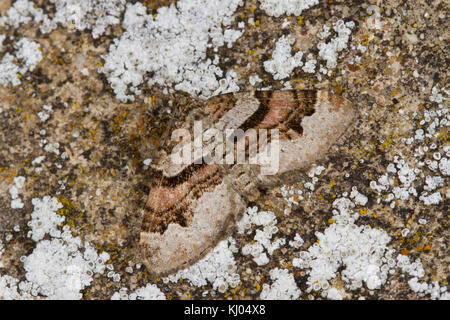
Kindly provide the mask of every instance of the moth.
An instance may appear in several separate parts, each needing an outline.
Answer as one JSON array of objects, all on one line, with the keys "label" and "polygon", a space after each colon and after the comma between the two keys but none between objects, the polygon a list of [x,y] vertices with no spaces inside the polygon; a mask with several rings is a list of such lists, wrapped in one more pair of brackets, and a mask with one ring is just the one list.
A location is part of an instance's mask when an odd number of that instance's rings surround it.
[{"label": "moth", "polygon": [[[229,93],[213,97],[203,102],[201,106],[187,116],[183,124],[178,127],[191,132],[196,120],[202,122],[202,134],[211,129],[233,132],[239,130],[246,132],[253,128],[259,139],[264,135],[257,133],[263,130],[277,133],[277,149],[275,153],[279,164],[274,174],[263,173],[263,165],[254,162],[234,163],[215,161],[207,163],[200,161],[206,153],[198,152],[186,158],[184,162],[174,162],[173,152],[175,148],[187,150],[191,150],[205,145],[205,141],[170,141],[163,146],[146,205],[140,237],[140,245],[143,261],[150,273],[156,275],[165,275],[187,267],[199,260],[222,239],[229,235],[235,223],[245,211],[247,202],[258,198],[262,190],[279,185],[297,181],[300,177],[299,172],[307,169],[313,164],[326,158],[332,146],[345,139],[358,118],[358,114],[352,103],[341,97],[324,90],[273,90]],[[245,135],[231,140],[227,135],[224,141],[245,147],[245,155],[249,156],[251,148],[262,153],[275,144],[274,134],[264,136],[265,145],[260,145],[254,140]],[[217,156],[224,156],[226,152],[219,149]],[[236,154],[236,148],[231,148],[231,155]],[[218,143],[212,143],[212,147],[218,147]]]}]

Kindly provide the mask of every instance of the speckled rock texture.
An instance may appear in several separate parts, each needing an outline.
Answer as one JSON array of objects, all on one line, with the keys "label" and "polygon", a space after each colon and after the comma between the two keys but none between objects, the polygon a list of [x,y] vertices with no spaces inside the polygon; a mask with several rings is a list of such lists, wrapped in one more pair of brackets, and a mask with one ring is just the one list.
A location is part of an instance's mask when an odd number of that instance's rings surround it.
[{"label": "speckled rock texture", "polygon": [[[7,52],[15,53],[14,40],[26,37],[40,44],[42,59],[33,70],[20,75],[21,84],[0,87],[0,276],[12,276],[19,281],[29,280],[21,257],[30,255],[37,245],[29,236],[33,198],[54,197],[63,205],[56,213],[65,218],[61,226],[69,226],[72,235],[90,243],[98,253],[107,252],[109,256],[107,263],[121,277],[111,278],[105,273],[95,273],[89,284],[79,289],[83,299],[108,299],[124,288],[130,293],[148,285],[156,285],[167,299],[260,299],[262,291],[276,288],[275,268],[286,269],[297,291],[289,298],[308,299],[334,298],[327,290],[308,290],[309,269],[294,266],[293,259],[319,241],[317,235],[336,222],[333,204],[338,198],[348,197],[354,188],[368,199],[363,203],[353,198],[358,218],[354,224],[386,232],[390,239],[387,247],[413,261],[420,258],[424,271],[421,282],[430,284],[437,281],[442,288],[449,283],[449,191],[448,174],[437,158],[448,157],[449,134],[448,123],[440,124],[432,135],[419,140],[417,130],[426,130],[434,120],[433,111],[448,109],[446,88],[449,74],[448,4],[444,1],[344,1],[323,0],[298,15],[271,16],[260,8],[260,1],[245,1],[234,13],[235,21],[225,28],[245,30],[232,45],[206,49],[206,57],[212,60],[216,54],[220,57],[219,68],[236,72],[239,90],[295,88],[328,90],[351,101],[359,114],[359,122],[344,143],[332,148],[332,156],[318,164],[324,168],[314,179],[312,188],[307,183],[312,179],[308,172],[299,173],[298,184],[269,188],[249,205],[274,214],[277,229],[273,239],[284,239],[280,247],[269,254],[267,262],[260,265],[242,251],[243,246],[254,242],[255,226],[242,234],[236,226],[231,232],[234,264],[232,272],[238,275],[237,286],[208,282],[198,286],[179,278],[172,281],[154,276],[144,267],[139,245],[143,215],[152,179],[149,161],[158,162],[161,146],[198,97],[159,85],[139,84],[140,92],[131,103],[118,100],[105,74],[98,71],[104,64],[109,47],[124,31],[119,23],[107,26],[105,34],[94,39],[89,28],[83,30],[59,25],[49,33],[41,33],[37,23],[29,22],[17,28],[0,27],[0,34],[6,35],[0,57]],[[323,65],[317,46],[324,26],[339,20],[354,22],[348,46],[338,53],[337,65],[328,75],[318,71],[307,73],[300,67],[294,68],[287,79],[277,80],[264,67],[264,62],[271,59],[278,38],[288,35],[297,41],[292,46],[292,55],[299,50],[311,53]],[[431,299],[429,294],[414,291],[408,282],[413,276],[402,269],[387,274],[380,285],[365,285],[349,290],[341,265],[328,283],[347,299]],[[401,177],[399,167],[390,174],[387,167],[401,158],[412,168],[420,168],[413,183],[416,195],[385,201],[396,187],[409,187]],[[25,177],[24,183],[18,192],[24,207],[12,208],[11,188],[15,177]],[[158,15],[158,9],[177,1],[141,1],[149,14]],[[373,183],[388,172],[393,179],[388,189],[377,193]],[[35,4],[51,17],[55,12],[55,6],[43,0],[35,0]],[[427,177],[441,176],[442,181],[432,188],[426,183]],[[0,2],[0,15],[4,15],[15,1]],[[298,234],[302,237],[300,249],[287,245]],[[286,196],[284,190],[290,188],[303,191],[300,199],[298,193]],[[438,192],[441,199],[436,203],[425,197]],[[248,75],[258,75],[260,81],[250,85]],[[371,9],[371,5],[378,5],[380,15]],[[44,121],[40,112],[44,112],[50,116]],[[43,161],[33,161],[44,155]],[[46,298],[41,293],[34,298]]]}]

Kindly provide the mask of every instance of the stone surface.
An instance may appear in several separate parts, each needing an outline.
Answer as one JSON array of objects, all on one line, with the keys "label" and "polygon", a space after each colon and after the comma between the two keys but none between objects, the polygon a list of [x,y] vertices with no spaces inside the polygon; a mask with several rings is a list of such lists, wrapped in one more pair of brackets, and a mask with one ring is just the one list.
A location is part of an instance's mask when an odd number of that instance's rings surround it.
[{"label": "stone surface", "polygon": [[[266,264],[260,265],[241,252],[241,248],[253,241],[253,233],[240,233],[235,229],[230,232],[238,249],[233,252],[236,263],[234,272],[240,275],[240,284],[232,289],[220,283],[195,286],[186,281],[165,282],[147,272],[138,244],[153,171],[144,162],[147,158],[158,164],[162,144],[196,102],[187,94],[177,91],[170,93],[161,87],[142,85],[142,92],[134,102],[124,103],[118,101],[104,74],[98,72],[111,43],[122,31],[120,25],[110,26],[106,34],[94,40],[89,30],[79,31],[61,26],[46,35],[32,22],[15,29],[0,28],[0,33],[17,38],[27,37],[39,43],[43,57],[34,70],[21,75],[21,85],[0,87],[0,242],[0,274],[24,280],[26,275],[20,257],[30,255],[37,244],[27,236],[32,210],[32,199],[47,195],[58,198],[63,207],[58,211],[73,234],[90,243],[99,251],[105,251],[111,256],[108,262],[120,276],[116,282],[105,275],[96,274],[89,286],[81,291],[84,299],[108,299],[125,286],[130,293],[149,284],[156,284],[168,299],[259,299],[263,285],[272,283],[270,272],[276,268],[289,270],[301,292],[299,299],[322,298],[322,292],[307,292],[307,273],[291,264],[299,251],[286,245],[298,233],[303,238],[302,251],[317,242],[316,232],[322,232],[333,223],[333,201],[354,188],[369,198],[366,204],[354,208],[361,215],[355,223],[386,231],[391,238],[388,246],[413,260],[420,258],[425,271],[422,279],[426,284],[437,280],[442,287],[449,282],[448,179],[441,170],[425,163],[413,184],[419,194],[403,199],[395,199],[396,206],[384,201],[396,186],[404,186],[403,175],[390,173],[394,185],[380,195],[369,185],[387,172],[387,167],[399,155],[412,167],[418,167],[417,162],[434,161],[434,153],[439,151],[442,157],[449,142],[448,125],[441,125],[432,136],[405,142],[411,137],[420,137],[416,130],[428,130],[430,112],[439,110],[439,103],[448,109],[448,102],[440,100],[434,88],[447,98],[442,88],[448,85],[448,38],[445,1],[398,1],[388,0],[379,5],[379,20],[369,7],[374,1],[323,1],[302,13],[302,17],[290,16],[271,17],[259,8],[259,2],[246,1],[235,13],[236,19],[228,28],[238,28],[239,22],[245,25],[244,33],[231,47],[221,46],[217,50],[207,49],[207,56],[213,60],[216,53],[227,58],[220,61],[220,68],[237,72],[240,91],[249,91],[263,88],[282,89],[288,84],[295,89],[324,89],[352,101],[360,116],[359,122],[344,145],[332,147],[333,156],[322,164],[325,168],[310,188],[306,183],[313,179],[299,172],[301,183],[286,186],[302,190],[302,201],[296,193],[287,202],[280,187],[268,188],[250,204],[276,214],[277,238],[286,238],[285,250],[275,250]],[[317,59],[317,43],[324,26],[341,19],[355,22],[347,49],[340,52],[336,67],[330,75],[306,73],[299,67],[282,83],[264,70],[264,62],[270,59],[276,42],[282,35],[289,34],[297,41],[291,52],[311,50]],[[343,296],[349,299],[427,299],[431,297],[412,290],[404,273],[396,270],[379,289],[370,290],[365,286],[357,290],[348,290],[340,272],[330,281],[333,287],[346,292]],[[442,198],[437,204],[429,205],[418,199],[424,190],[426,176],[442,176],[444,182],[429,193],[439,192]],[[10,189],[18,175],[26,178],[18,196],[24,204],[21,208],[12,208]],[[5,39],[2,54],[15,51],[12,40]],[[4,15],[13,1],[0,1],[0,15]],[[144,1],[150,14],[156,13],[156,2]],[[252,85],[248,80],[249,75],[258,75],[261,81]],[[48,112],[49,118],[43,122],[38,112]],[[54,5],[45,8],[50,15],[54,14]],[[43,7],[48,1],[38,0],[35,5]],[[53,112],[45,111],[43,105],[51,105]],[[33,161],[45,155],[40,163]],[[410,233],[401,233],[406,227]]]}]

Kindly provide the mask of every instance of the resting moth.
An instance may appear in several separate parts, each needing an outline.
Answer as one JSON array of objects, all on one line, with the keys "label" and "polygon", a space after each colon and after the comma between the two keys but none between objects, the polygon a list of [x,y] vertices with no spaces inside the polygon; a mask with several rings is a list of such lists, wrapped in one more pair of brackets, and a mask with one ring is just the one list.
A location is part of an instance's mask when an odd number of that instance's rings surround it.
[{"label": "resting moth", "polygon": [[262,174],[261,166],[257,164],[242,163],[238,164],[199,163],[193,155],[187,163],[177,164],[168,154],[176,147],[173,141],[165,145],[150,189],[140,236],[140,246],[144,262],[149,272],[155,275],[164,275],[186,267],[200,259],[223,238],[228,235],[235,221],[240,218],[246,207],[248,201],[256,199],[262,189],[295,181],[299,175],[295,172],[306,170],[313,164],[324,159],[327,155],[331,146],[343,139],[357,119],[357,111],[349,101],[326,91],[310,90],[278,90],[270,91],[239,92],[220,95],[206,100],[200,108],[188,116],[181,127],[190,128],[194,120],[202,119],[204,128],[217,128],[221,130],[277,129],[279,133],[279,166],[276,174]]}]

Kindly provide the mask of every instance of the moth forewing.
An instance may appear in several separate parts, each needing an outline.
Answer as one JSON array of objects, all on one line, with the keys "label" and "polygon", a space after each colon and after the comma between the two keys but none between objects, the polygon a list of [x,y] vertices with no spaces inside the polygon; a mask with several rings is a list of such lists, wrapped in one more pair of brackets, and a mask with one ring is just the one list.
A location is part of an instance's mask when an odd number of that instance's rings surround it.
[{"label": "moth forewing", "polygon": [[[183,143],[193,147],[183,149],[180,145],[175,151],[191,151],[194,155],[178,158],[182,164],[175,163],[169,158],[172,150],[163,152],[161,171],[154,174],[162,177],[153,181],[147,203],[140,242],[144,262],[151,274],[162,275],[187,267],[201,258],[230,233],[234,224],[245,210],[246,202],[256,200],[260,194],[260,189],[295,181],[313,164],[326,159],[333,145],[341,142],[348,134],[359,114],[349,101],[325,91],[276,90],[276,91],[242,92],[220,95],[205,101],[203,107],[206,125],[200,129],[194,130],[194,139]],[[218,132],[224,134],[222,139],[217,137]],[[231,140],[230,149],[225,147]],[[213,128],[217,131],[207,131]]]}]

